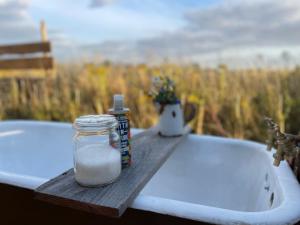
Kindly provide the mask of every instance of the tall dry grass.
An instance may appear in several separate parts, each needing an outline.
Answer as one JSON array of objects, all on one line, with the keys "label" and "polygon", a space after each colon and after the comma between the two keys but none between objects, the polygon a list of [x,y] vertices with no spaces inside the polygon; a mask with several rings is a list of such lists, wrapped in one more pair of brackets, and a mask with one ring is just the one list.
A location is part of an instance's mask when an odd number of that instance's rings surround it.
[{"label": "tall dry grass", "polygon": [[99,66],[93,65],[61,65],[57,67],[55,76],[49,76],[45,78],[0,78],[0,119],[29,119],[63,121],[71,122],[78,116],[84,114],[98,114],[105,113],[112,104],[112,96],[116,93],[124,93],[127,105],[132,110],[132,126],[146,128],[156,123],[157,115],[151,101],[144,93],[149,89],[152,75],[168,75],[176,81],[182,102],[192,102],[197,105],[197,114],[192,123],[193,128],[196,133],[201,133],[249,139],[263,141],[266,135],[262,117],[266,115],[272,117],[290,132],[297,133],[300,126],[300,68],[289,70],[254,69],[240,70],[230,70],[224,65],[216,69],[203,69],[196,65],[182,66],[170,64],[165,64],[158,66],[152,66],[143,65],[131,66],[104,64]]}]

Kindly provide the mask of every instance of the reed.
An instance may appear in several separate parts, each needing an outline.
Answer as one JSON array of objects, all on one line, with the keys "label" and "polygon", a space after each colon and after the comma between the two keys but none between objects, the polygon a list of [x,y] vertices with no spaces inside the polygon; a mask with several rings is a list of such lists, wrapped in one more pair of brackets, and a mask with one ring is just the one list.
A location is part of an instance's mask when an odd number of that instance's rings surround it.
[{"label": "reed", "polygon": [[196,65],[187,65],[183,66],[166,63],[158,66],[140,65],[114,65],[106,63],[99,65],[58,65],[53,76],[39,76],[7,77],[4,71],[0,72],[0,119],[29,119],[63,121],[71,122],[78,116],[84,114],[95,114],[105,113],[112,104],[112,96],[116,93],[123,93],[127,104],[132,110],[132,127],[146,128],[156,123],[157,115],[154,106],[145,93],[149,89],[152,75],[169,75],[177,84],[177,89],[182,102],[188,101],[197,105],[197,114],[191,124],[194,132],[262,141],[266,138],[266,130],[262,119],[264,115],[270,116],[290,133],[297,133],[300,126],[300,68],[276,70],[266,69],[258,69],[230,70],[224,64],[215,69],[204,69]]}]

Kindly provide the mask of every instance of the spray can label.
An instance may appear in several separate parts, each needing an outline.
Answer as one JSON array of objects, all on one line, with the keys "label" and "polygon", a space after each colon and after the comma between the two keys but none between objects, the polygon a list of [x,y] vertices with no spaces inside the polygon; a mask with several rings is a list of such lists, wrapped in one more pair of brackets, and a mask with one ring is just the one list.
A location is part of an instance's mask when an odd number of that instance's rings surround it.
[{"label": "spray can label", "polygon": [[131,156],[130,137],[131,139],[130,130],[130,122],[128,116],[125,114],[117,114],[115,116],[119,123],[119,125],[117,129],[118,132],[120,137],[120,146],[122,162],[122,167],[126,167],[130,165],[131,163]]}]

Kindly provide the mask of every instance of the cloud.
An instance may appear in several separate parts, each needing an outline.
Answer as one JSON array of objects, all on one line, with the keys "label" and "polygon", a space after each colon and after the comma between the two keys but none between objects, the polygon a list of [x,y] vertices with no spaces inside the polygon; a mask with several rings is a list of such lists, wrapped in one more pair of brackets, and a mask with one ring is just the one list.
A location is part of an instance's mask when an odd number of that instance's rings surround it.
[{"label": "cloud", "polygon": [[300,41],[300,19],[298,16],[300,12],[300,6],[298,2],[291,0],[287,4],[285,1],[275,0],[270,1],[238,2],[236,1],[222,4],[205,10],[197,10],[189,12],[185,15],[189,25],[184,32],[188,33],[196,31],[204,32],[208,32],[214,34],[216,46],[220,49],[235,47],[268,46],[297,45]]},{"label": "cloud", "polygon": [[[122,62],[139,62],[160,61],[166,58],[176,61],[188,60],[199,61],[206,59],[217,61],[217,57],[227,57],[231,63],[239,58],[255,58],[258,53],[280,54],[284,50],[292,51],[293,56],[300,55],[300,2],[296,0],[283,1],[279,0],[224,0],[211,5],[190,8],[186,8],[181,20],[178,15],[167,17],[166,21],[161,17],[143,10],[138,10],[127,2],[126,7],[132,7],[124,11],[123,6],[113,7],[107,12],[103,9],[101,16],[108,19],[105,21],[108,32],[120,34],[116,41],[112,41],[113,36],[107,36],[102,43],[86,45],[80,44],[75,32],[82,32],[80,28],[71,33],[68,29],[49,27],[49,37],[53,44],[56,57],[66,58],[70,55],[69,49],[74,49],[77,55],[83,54],[93,57],[99,55],[110,60]],[[0,0],[0,43],[20,42],[40,40],[38,27],[38,23],[34,22],[29,12],[29,0]],[[92,14],[93,22],[97,18],[98,12],[87,9],[84,15],[80,7],[77,14],[72,12],[72,16],[80,21]],[[91,0],[90,7],[101,7],[113,3],[118,0]],[[160,9],[158,15],[162,15],[166,7],[172,9],[173,5],[168,1],[162,1],[167,5],[153,7],[156,9]],[[63,7],[60,15],[55,8],[55,13],[60,16],[65,15]],[[85,26],[90,25],[91,21],[86,19]],[[111,15],[118,15],[117,19]],[[152,1],[148,0],[149,7]],[[139,32],[145,34],[138,36]],[[174,18],[172,23],[168,21]],[[114,22],[108,23],[109,19]],[[104,26],[100,24],[99,29]],[[131,36],[127,34],[131,32]]]},{"label": "cloud", "polygon": [[[104,55],[115,60],[124,61],[134,58],[138,58],[141,60],[147,60],[147,56],[151,55],[162,59],[164,58],[175,59],[181,57],[194,59],[203,57],[205,55],[214,54],[216,57],[221,54],[244,50],[251,53],[251,49],[281,49],[292,48],[297,47],[300,43],[300,3],[296,0],[283,1],[279,0],[249,1],[227,0],[205,8],[198,8],[188,11],[184,15],[186,25],[172,32],[166,32],[155,37],[138,40],[134,43],[119,42],[111,43],[103,43],[96,46],[101,55]],[[115,46],[118,46],[116,51]]]},{"label": "cloud", "polygon": [[92,0],[90,4],[90,7],[93,8],[101,7],[111,4],[115,2],[115,0]]},{"label": "cloud", "polygon": [[27,10],[29,2],[24,0],[2,0],[0,3],[0,28],[1,32],[0,39],[0,43],[4,43],[4,44],[8,43],[24,41],[30,41],[35,40],[39,37],[38,32],[36,25],[28,14]]}]

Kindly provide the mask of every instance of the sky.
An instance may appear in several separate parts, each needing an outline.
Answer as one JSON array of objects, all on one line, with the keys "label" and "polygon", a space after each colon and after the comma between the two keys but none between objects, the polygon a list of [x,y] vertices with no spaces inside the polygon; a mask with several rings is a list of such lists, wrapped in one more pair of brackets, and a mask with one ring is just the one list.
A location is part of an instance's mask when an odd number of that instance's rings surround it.
[{"label": "sky", "polygon": [[40,20],[44,20],[47,25],[49,39],[53,45],[53,53],[57,60],[101,60],[108,59],[112,61],[128,63],[152,62],[157,63],[167,60],[179,63],[193,62],[208,65],[214,65],[224,63],[235,66],[240,65],[246,66],[259,65],[279,65],[299,63],[300,53],[300,1],[296,0],[159,0],[28,0],[0,0],[0,44],[6,44],[32,42],[40,40],[39,27]]}]

